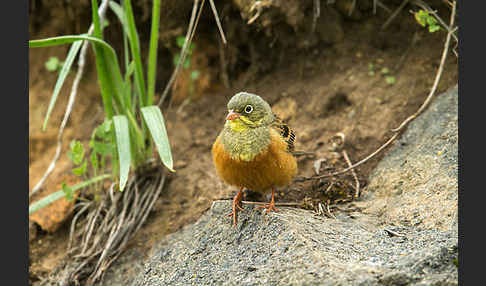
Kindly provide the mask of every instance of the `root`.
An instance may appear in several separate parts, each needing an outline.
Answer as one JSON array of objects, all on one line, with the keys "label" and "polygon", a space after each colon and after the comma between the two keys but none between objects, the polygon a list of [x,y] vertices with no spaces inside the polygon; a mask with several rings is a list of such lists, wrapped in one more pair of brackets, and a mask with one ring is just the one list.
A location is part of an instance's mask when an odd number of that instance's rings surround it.
[{"label": "root", "polygon": [[[157,168],[152,174],[136,175],[131,177],[124,192],[114,190],[114,185],[110,188],[109,193],[99,202],[80,203],[80,210],[74,217],[71,227],[68,250],[68,258],[62,268],[62,273],[59,277],[63,277],[62,281],[58,281],[59,285],[79,285],[81,280],[83,285],[94,285],[102,282],[105,272],[112,263],[122,254],[131,238],[136,234],[147,218],[156,200],[159,196],[166,182],[166,174]],[[87,212],[84,227],[80,228],[75,225],[80,216]],[[53,277],[44,282],[53,283],[55,278]]]}]

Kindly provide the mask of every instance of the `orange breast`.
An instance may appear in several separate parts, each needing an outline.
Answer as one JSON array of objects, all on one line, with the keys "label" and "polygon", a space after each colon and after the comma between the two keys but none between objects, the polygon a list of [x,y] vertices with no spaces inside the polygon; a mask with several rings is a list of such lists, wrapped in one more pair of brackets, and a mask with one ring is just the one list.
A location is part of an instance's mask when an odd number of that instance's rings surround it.
[{"label": "orange breast", "polygon": [[271,137],[271,142],[267,148],[250,161],[236,160],[231,158],[229,153],[224,150],[224,147],[220,141],[220,137],[217,138],[212,149],[214,163],[218,174],[225,182],[231,185],[247,188],[256,191],[263,192],[269,190],[273,187],[280,187],[288,185],[296,175],[297,171],[297,165],[296,158],[287,151],[287,144],[276,132],[272,132]]}]

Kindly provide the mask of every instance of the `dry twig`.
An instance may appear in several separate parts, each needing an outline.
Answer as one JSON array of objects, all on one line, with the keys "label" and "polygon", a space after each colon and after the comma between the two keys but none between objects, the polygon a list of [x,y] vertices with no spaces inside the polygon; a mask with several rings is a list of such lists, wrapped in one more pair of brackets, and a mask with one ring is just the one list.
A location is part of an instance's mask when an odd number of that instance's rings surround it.
[{"label": "dry twig", "polygon": [[320,1],[318,0],[314,0],[313,3],[313,20],[311,28],[311,33],[314,33],[315,29],[316,28],[317,20],[320,16]]},{"label": "dry twig", "polygon": [[[300,206],[303,204],[296,202],[282,202],[278,203],[275,203],[275,206]],[[262,202],[244,201],[240,201],[244,204],[253,205],[264,205],[268,203]]]},{"label": "dry twig", "polygon": [[[449,45],[451,36],[455,30],[451,28],[448,32],[444,46],[444,49],[442,55],[441,61],[435,78],[434,83],[428,96],[425,101],[422,105],[416,112],[401,123],[399,127],[391,130],[394,132],[398,132],[404,128],[408,123],[422,113],[424,109],[428,106],[436,90],[441,77],[444,65],[449,49]],[[449,27],[452,27],[454,23],[456,8],[456,0],[453,3]]]},{"label": "dry twig", "polygon": [[399,237],[403,237],[404,235],[399,233],[387,228],[384,228],[384,231],[388,232],[390,235]]},{"label": "dry twig", "polygon": [[381,30],[385,30],[387,27],[392,21],[399,13],[405,6],[410,0],[404,0],[400,5],[392,14],[383,25],[382,24]]},{"label": "dry twig", "polygon": [[[187,47],[189,46],[197,26],[198,21],[196,20],[196,14],[198,7],[199,0],[194,0],[194,2],[191,16],[188,29],[186,33],[185,41],[181,51],[181,55],[177,64],[164,90],[158,103],[158,107],[163,103],[169,91],[172,86],[179,71],[184,61],[187,54]],[[205,0],[202,3],[199,7],[200,11],[199,10],[199,15],[201,14],[202,8]]]},{"label": "dry twig", "polygon": [[215,18],[217,25],[218,28],[223,42],[225,44],[227,43],[223,30],[221,24],[217,11],[216,6],[215,8],[214,0],[209,0],[211,8]]},{"label": "dry twig", "polygon": [[[322,178],[331,177],[345,173],[361,165],[373,157],[384,149],[389,145],[399,136],[401,131],[428,106],[436,90],[439,81],[442,74],[444,65],[446,60],[449,49],[450,40],[452,33],[457,29],[452,29],[448,31],[445,43],[439,68],[438,69],[434,83],[430,92],[428,96],[425,101],[419,109],[419,110],[402,122],[399,127],[391,130],[395,133],[391,138],[376,150],[365,158],[360,161],[349,167],[334,173],[304,178],[299,178],[300,181],[313,180]],[[454,23],[455,16],[456,10],[456,0],[452,4],[452,10],[450,20],[450,26],[452,27]]]},{"label": "dry twig", "polygon": [[[205,0],[202,0],[201,5],[198,6],[199,0],[194,0],[194,2],[191,16],[188,29],[186,33],[185,41],[181,51],[181,55],[177,64],[165,88],[157,105],[161,106],[167,96],[169,91],[172,87],[176,77],[180,70],[184,62],[187,55],[187,49],[192,41],[196,29],[204,6]],[[217,11],[213,2],[213,0],[209,0],[211,8],[215,17],[218,28],[224,44],[227,44]],[[196,13],[199,7],[199,12],[196,19]]]},{"label": "dry twig", "polygon": [[[360,186],[359,181],[357,177],[356,173],[354,169],[351,169],[352,174],[354,178],[356,184],[354,197],[356,198],[359,197],[360,191]],[[348,166],[352,166],[352,164],[350,160],[346,151],[344,149],[342,152],[345,159],[348,165]]]}]

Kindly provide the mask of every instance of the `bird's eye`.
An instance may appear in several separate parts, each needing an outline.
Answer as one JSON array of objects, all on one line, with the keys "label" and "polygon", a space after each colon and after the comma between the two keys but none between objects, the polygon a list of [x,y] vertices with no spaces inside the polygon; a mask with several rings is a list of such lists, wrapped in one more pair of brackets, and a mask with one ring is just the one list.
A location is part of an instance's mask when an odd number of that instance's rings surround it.
[{"label": "bird's eye", "polygon": [[253,106],[251,105],[247,105],[245,108],[245,113],[249,113],[248,114],[252,112],[253,110]]}]

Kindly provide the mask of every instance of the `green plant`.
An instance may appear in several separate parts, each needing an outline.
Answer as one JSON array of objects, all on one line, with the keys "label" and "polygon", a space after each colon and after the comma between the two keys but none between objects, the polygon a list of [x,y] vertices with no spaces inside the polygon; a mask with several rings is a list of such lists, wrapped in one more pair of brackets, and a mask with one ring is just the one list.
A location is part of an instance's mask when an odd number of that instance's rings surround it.
[{"label": "green plant", "polygon": [[373,76],[375,75],[374,64],[370,62],[368,65],[368,74],[369,76]]},{"label": "green plant", "polygon": [[434,16],[432,15],[427,11],[421,9],[417,12],[413,13],[416,20],[420,25],[424,27],[428,27],[429,32],[432,33],[437,31],[441,29],[441,28]]},{"label": "green plant", "polygon": [[[44,130],[63,83],[81,46],[83,41],[89,41],[95,53],[96,66],[102,101],[106,117],[104,122],[94,130],[89,144],[90,152],[89,160],[92,166],[94,178],[85,182],[97,182],[102,176],[105,180],[107,175],[98,175],[102,169],[106,168],[105,160],[109,157],[112,161],[111,168],[111,179],[118,180],[119,191],[123,191],[128,179],[130,170],[136,169],[146,162],[153,154],[154,144],[157,149],[162,162],[169,170],[173,171],[173,161],[163,116],[159,107],[153,104],[154,99],[158,40],[158,31],[160,15],[160,0],[153,0],[152,23],[148,59],[145,75],[141,57],[140,44],[130,0],[123,0],[121,5],[114,1],[109,1],[109,6],[123,26],[123,34],[125,46],[123,57],[125,63],[123,67],[119,66],[118,56],[113,48],[103,38],[103,28],[107,27],[106,22],[102,25],[98,13],[98,0],[92,0],[92,13],[94,30],[92,35],[85,34],[62,36],[29,41],[30,48],[71,44],[66,60],[60,71],[44,122]],[[80,142],[73,141],[68,154],[76,167],[73,171],[74,175],[82,176],[86,174],[88,160],[84,148]],[[62,188],[68,196],[70,192],[67,186]]]},{"label": "green plant", "polygon": [[[188,46],[187,50],[187,54],[185,59],[183,65],[182,65],[184,69],[189,69],[191,65],[191,58],[192,52],[195,47],[195,45],[196,44],[192,43]],[[176,43],[178,47],[182,50],[185,41],[185,37],[181,36],[178,36],[176,39]],[[174,55],[173,59],[174,65],[177,65],[181,55],[181,51]]]},{"label": "green plant", "polygon": [[[390,76],[390,72],[389,68],[385,67],[382,67],[380,70],[381,75],[385,77],[384,78],[385,82],[389,85],[392,85],[396,83],[396,79],[395,76],[391,75]],[[370,76],[374,76],[376,73],[375,69],[379,68],[379,65],[375,66],[375,64],[371,62],[368,65],[368,75]]]},{"label": "green plant", "polygon": [[[191,68],[191,56],[196,44],[192,43],[188,46],[187,50],[187,54],[183,64],[182,67],[187,70]],[[194,92],[194,82],[198,79],[199,75],[199,70],[194,70],[190,72],[189,83],[189,93],[190,95],[189,97],[190,99]],[[176,42],[177,46],[181,49],[181,51],[176,54],[173,59],[174,65],[177,65],[181,55],[181,52],[184,45],[185,39],[185,37],[181,36],[176,37]]]},{"label": "green plant", "polygon": [[45,63],[45,67],[47,71],[53,72],[60,71],[62,68],[64,64],[65,63],[61,61],[56,57],[50,57]]},{"label": "green plant", "polygon": [[396,78],[394,76],[388,75],[390,76],[385,76],[385,81],[388,85],[392,85],[396,83]]}]

